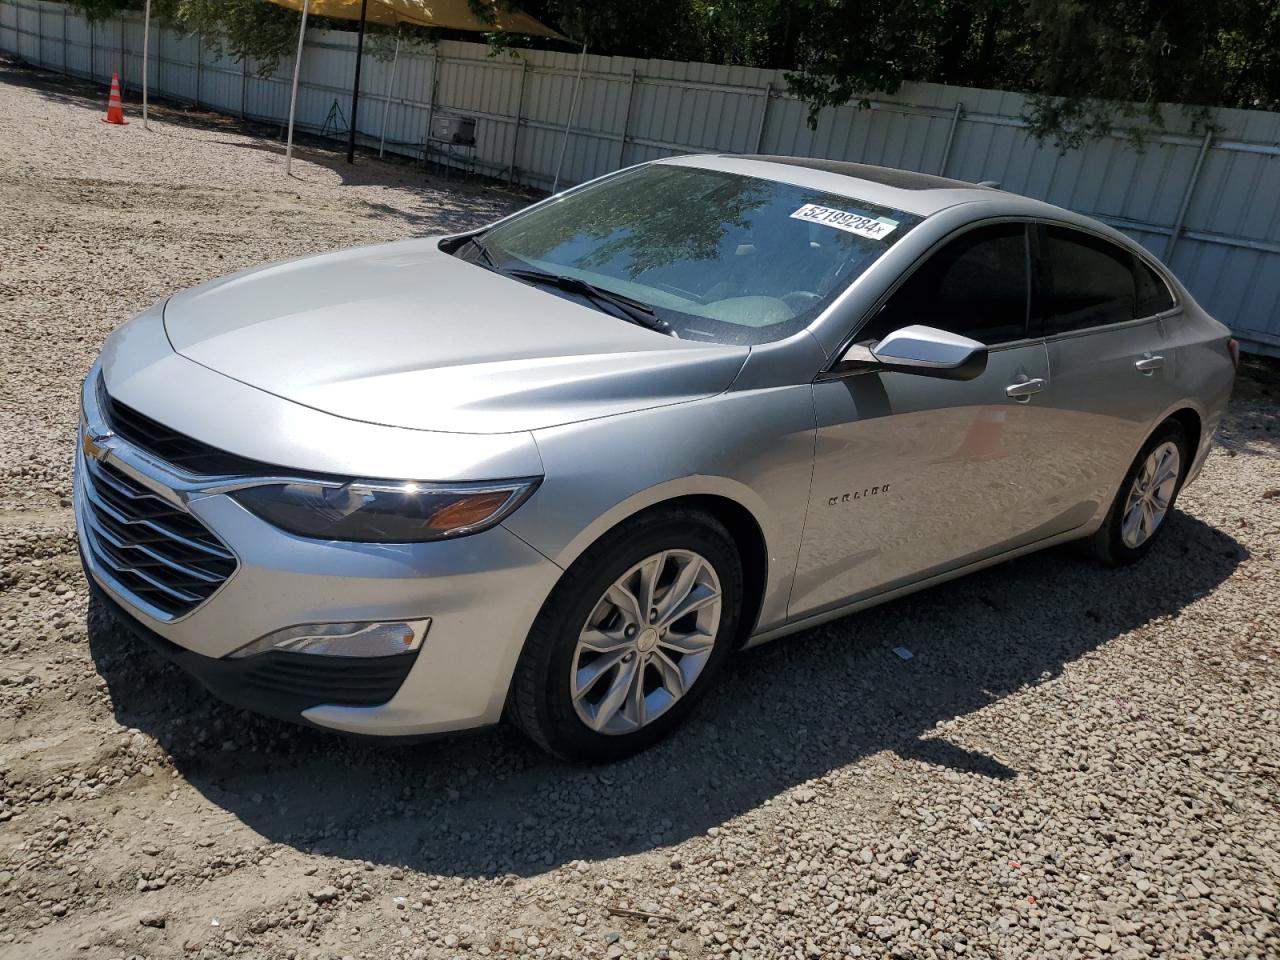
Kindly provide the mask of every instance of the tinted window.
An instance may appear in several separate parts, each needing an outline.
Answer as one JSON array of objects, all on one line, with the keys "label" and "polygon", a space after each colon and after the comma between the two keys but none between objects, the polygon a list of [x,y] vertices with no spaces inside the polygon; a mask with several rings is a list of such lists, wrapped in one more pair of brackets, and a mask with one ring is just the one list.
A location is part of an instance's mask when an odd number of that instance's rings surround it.
[{"label": "tinted window", "polygon": [[[912,214],[820,190],[718,171],[660,163],[625,172],[530,210],[481,235],[496,269],[529,269],[582,280],[646,304],[682,338],[751,344],[776,340],[801,330],[856,278],[922,219]],[[474,245],[464,245],[458,253],[475,258]]]},{"label": "tinted window", "polygon": [[1148,317],[1172,308],[1174,304],[1168,285],[1154,270],[1139,258],[1134,256],[1136,276],[1136,317]]},{"label": "tinted window", "polygon": [[858,335],[858,340],[879,339],[896,329],[917,323],[968,336],[989,346],[1026,337],[1028,298],[1028,259],[1024,226],[1014,223],[972,229],[950,242],[918,268],[892,296],[884,308]]},{"label": "tinted window", "polygon": [[1050,266],[1051,278],[1044,305],[1046,334],[1053,334],[1128,321],[1136,317],[1137,287],[1135,280],[1135,258],[1127,251],[1105,240],[1065,228],[1047,227],[1045,255]]}]

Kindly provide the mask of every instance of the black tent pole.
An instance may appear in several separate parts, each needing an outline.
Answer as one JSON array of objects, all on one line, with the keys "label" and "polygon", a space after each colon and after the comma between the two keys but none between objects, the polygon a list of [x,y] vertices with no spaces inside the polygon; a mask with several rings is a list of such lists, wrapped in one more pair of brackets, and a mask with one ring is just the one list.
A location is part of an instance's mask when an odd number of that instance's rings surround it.
[{"label": "black tent pole", "polygon": [[351,105],[351,110],[347,148],[347,164],[354,164],[354,156],[358,103],[363,45],[368,0],[362,0],[358,32],[356,63]]}]

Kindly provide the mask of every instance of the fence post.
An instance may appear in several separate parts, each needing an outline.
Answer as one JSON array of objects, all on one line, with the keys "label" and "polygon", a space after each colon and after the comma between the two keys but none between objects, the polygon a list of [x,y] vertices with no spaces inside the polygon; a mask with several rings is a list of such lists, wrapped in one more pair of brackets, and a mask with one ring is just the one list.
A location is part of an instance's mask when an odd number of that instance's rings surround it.
[{"label": "fence post", "polygon": [[95,37],[94,23],[92,19],[88,20],[89,34],[89,72],[90,78],[96,77],[96,60]]},{"label": "fence post", "polygon": [[1210,127],[1206,131],[1192,171],[1186,186],[1177,217],[1164,252],[1163,261],[1169,263],[1184,225],[1185,218],[1207,153],[1211,145],[1214,130]]},{"label": "fence post", "polygon": [[[305,48],[305,41],[306,29],[309,12],[309,0],[304,0],[292,80],[290,95],[286,152],[286,177],[290,176],[296,109],[296,100],[300,77],[301,64]],[[398,50],[399,38],[397,38],[397,52]]]},{"label": "fence post", "polygon": [[67,57],[68,42],[67,37],[67,13],[68,7],[64,4],[62,7],[62,61],[64,73],[69,73]]},{"label": "fence post", "polygon": [[431,62],[431,78],[426,129],[423,147],[423,160],[425,164],[429,159],[430,141],[436,104],[440,58],[438,44],[433,44]]},{"label": "fence post", "polygon": [[201,105],[202,65],[203,57],[203,43],[202,34],[197,33],[196,38],[197,42],[196,53],[196,83],[195,104],[198,109]]},{"label": "fence post", "polygon": [[528,70],[528,61],[522,58],[522,63],[515,121],[512,137],[511,155],[508,170],[507,182],[510,186],[514,181],[520,130],[523,117],[523,98]]},{"label": "fence post", "polygon": [[937,176],[944,176],[951,151],[957,127],[963,111],[963,102],[957,102],[952,116],[942,156],[937,172]]},{"label": "fence post", "polygon": [[614,166],[614,170],[623,168],[629,127],[629,120],[631,115],[635,88],[637,80],[637,73],[633,67],[628,84],[628,88],[617,157]]},{"label": "fence post", "polygon": [[387,87],[387,92],[384,98],[384,108],[382,116],[379,152],[379,158],[383,158],[384,152],[387,122],[398,62],[401,39],[398,30],[397,33],[394,56]]},{"label": "fence post", "polygon": [[763,98],[761,113],[756,132],[755,140],[754,153],[759,154],[762,147],[766,126],[767,116],[769,105],[772,95],[772,82],[770,81],[761,91]]},{"label": "fence post", "polygon": [[149,62],[150,0],[146,0],[143,30],[143,52],[141,68],[142,102],[143,123],[144,129],[149,129],[149,118],[148,97],[150,77]]},{"label": "fence post", "polygon": [[119,49],[120,77],[122,90],[128,88],[125,18],[124,11],[120,11]]},{"label": "fence post", "polygon": [[242,91],[240,112],[240,116],[242,120],[246,119],[247,87],[247,56],[242,58]]},{"label": "fence post", "polygon": [[587,47],[584,42],[579,57],[578,68],[573,90],[568,117],[566,123],[552,188],[551,193],[554,194],[558,192],[558,185],[567,150],[569,135],[576,114]]}]

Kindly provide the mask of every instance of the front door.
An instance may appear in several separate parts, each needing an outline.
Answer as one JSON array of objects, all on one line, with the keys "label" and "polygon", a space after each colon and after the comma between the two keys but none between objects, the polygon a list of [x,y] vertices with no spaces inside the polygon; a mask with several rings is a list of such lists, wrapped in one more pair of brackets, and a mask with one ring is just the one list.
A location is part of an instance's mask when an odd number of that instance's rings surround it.
[{"label": "front door", "polygon": [[1065,466],[1053,456],[1055,420],[1044,399],[1051,386],[1045,342],[1028,337],[1030,262],[1026,226],[1016,221],[974,227],[949,240],[908,277],[858,335],[859,342],[877,340],[894,330],[917,322],[971,337],[989,345],[988,368],[975,380],[959,382],[899,373],[865,373],[813,384],[818,427],[812,490],[789,613],[796,617],[888,590],[1034,541],[1079,524],[1060,496],[1069,483]]}]

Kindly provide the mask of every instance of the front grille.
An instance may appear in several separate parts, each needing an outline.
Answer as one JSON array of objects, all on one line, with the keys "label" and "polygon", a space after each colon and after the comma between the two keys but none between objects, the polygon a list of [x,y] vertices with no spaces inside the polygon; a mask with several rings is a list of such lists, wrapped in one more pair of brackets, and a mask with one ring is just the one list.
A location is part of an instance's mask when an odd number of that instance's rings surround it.
[{"label": "front grille", "polygon": [[144,451],[165,462],[195,474],[216,476],[235,475],[261,475],[279,472],[279,468],[221,450],[178,432],[116,400],[109,395],[100,375],[97,386],[97,397],[100,413],[113,433]]},{"label": "front grille", "polygon": [[82,478],[86,543],[97,563],[128,592],[172,619],[184,615],[211,596],[235,570],[238,562],[228,548],[194,516],[169,502],[113,466],[85,456]]}]

